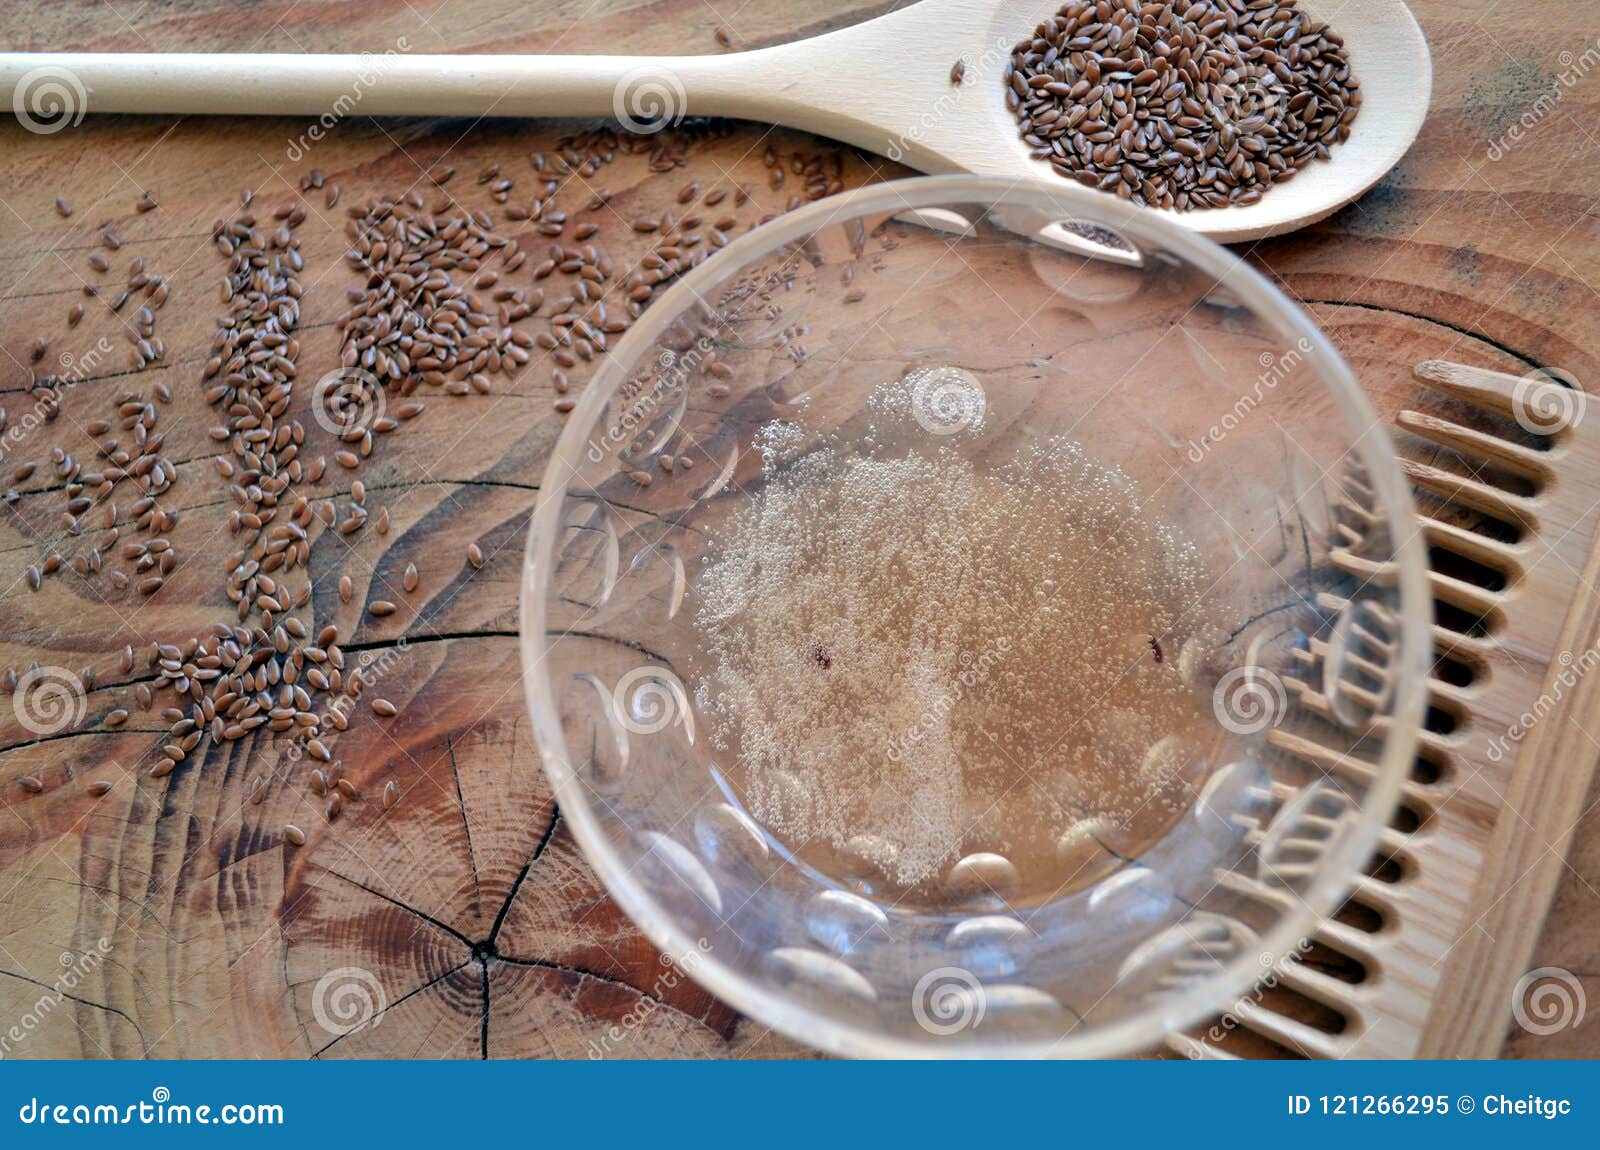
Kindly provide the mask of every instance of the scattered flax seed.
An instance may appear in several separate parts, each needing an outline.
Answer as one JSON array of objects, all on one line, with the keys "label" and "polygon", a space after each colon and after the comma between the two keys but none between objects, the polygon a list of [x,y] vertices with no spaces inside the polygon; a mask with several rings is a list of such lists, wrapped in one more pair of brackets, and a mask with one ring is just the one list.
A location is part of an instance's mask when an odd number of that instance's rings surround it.
[{"label": "scattered flax seed", "polygon": [[63,198],[57,198],[54,202],[55,209],[60,216],[64,218],[70,217],[73,213],[73,208],[70,202]]},{"label": "scattered flax seed", "polygon": [[24,791],[31,794],[37,794],[42,793],[45,788],[42,780],[35,776],[29,775],[25,775],[18,780],[19,784]]},{"label": "scattered flax seed", "polygon": [[125,709],[118,708],[108,713],[105,717],[104,724],[109,727],[116,727],[125,723],[129,716],[129,712]]},{"label": "scattered flax seed", "polygon": [[371,704],[372,710],[378,715],[384,717],[394,717],[398,712],[398,708],[389,700],[381,698],[375,698]]},{"label": "scattered flax seed", "polygon": [[375,529],[379,535],[387,535],[390,525],[390,516],[387,506],[380,509],[375,521]]},{"label": "scattered flax seed", "polygon": [[485,560],[484,554],[478,544],[472,542],[467,549],[467,555],[470,563],[476,569],[480,569],[484,566]]},{"label": "scattered flax seed", "polygon": [[408,564],[403,574],[402,581],[403,587],[406,592],[412,592],[416,590],[419,582],[419,575],[417,569],[414,564]]},{"label": "scattered flax seed", "polygon": [[398,798],[398,791],[396,783],[391,780],[385,784],[382,796],[382,806],[385,811],[392,809],[396,803]]},{"label": "scattered flax seed", "polygon": [[389,601],[383,600],[375,600],[369,606],[369,613],[375,617],[386,617],[394,614],[396,610],[395,604]]},{"label": "scattered flax seed", "polygon": [[714,35],[716,42],[724,47],[730,47],[732,43],[731,33],[727,27],[719,25],[715,30]]},{"label": "scattered flax seed", "polygon": [[353,584],[349,575],[341,575],[338,585],[338,593],[342,602],[348,603],[351,599],[353,588]]},{"label": "scattered flax seed", "polygon": [[138,213],[146,213],[157,207],[157,203],[147,192],[135,203],[135,208]]},{"label": "scattered flax seed", "polygon": [[303,846],[306,841],[306,836],[303,830],[293,823],[285,825],[283,834],[286,841],[296,847]]},{"label": "scattered flax seed", "polygon": [[100,780],[92,783],[87,787],[87,793],[93,797],[102,797],[110,792],[113,788],[113,783],[105,780]]},{"label": "scattered flax seed", "polygon": [[950,83],[955,86],[960,86],[964,79],[966,66],[963,60],[958,59],[951,68],[950,75]]}]

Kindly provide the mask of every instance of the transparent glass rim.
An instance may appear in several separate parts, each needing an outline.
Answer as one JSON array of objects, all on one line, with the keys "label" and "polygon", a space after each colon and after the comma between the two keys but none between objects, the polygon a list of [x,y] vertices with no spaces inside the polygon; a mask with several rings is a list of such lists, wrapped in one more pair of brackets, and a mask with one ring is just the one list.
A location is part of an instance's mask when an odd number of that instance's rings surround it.
[{"label": "transparent glass rim", "polygon": [[674,960],[693,954],[693,979],[744,1015],[797,1041],[837,1056],[883,1058],[1104,1058],[1142,1051],[1222,1010],[1263,974],[1258,954],[1249,952],[1182,991],[1110,1023],[1089,1026],[1056,1038],[979,1039],[947,1044],[901,1037],[837,1018],[773,989],[701,949],[633,877],[601,828],[590,792],[570,765],[545,656],[553,640],[546,633],[551,548],[559,530],[569,477],[578,471],[589,429],[629,374],[630,367],[691,304],[704,299],[721,276],[831,224],[859,216],[931,208],[959,202],[1010,204],[1058,213],[1054,218],[1100,224],[1173,251],[1226,287],[1291,345],[1303,339],[1316,375],[1335,401],[1353,443],[1367,439],[1368,478],[1388,513],[1386,525],[1395,544],[1400,612],[1398,675],[1392,722],[1366,800],[1304,895],[1260,940],[1262,954],[1285,956],[1345,899],[1397,806],[1417,749],[1432,642],[1426,559],[1413,500],[1387,430],[1344,359],[1309,318],[1265,278],[1227,249],[1156,214],[1079,186],[962,175],[911,178],[866,186],[807,204],[740,237],[671,286],[608,353],[572,411],[544,472],[526,543],[520,598],[520,646],[525,694],[544,768],[580,847],[613,898],[653,944]]}]

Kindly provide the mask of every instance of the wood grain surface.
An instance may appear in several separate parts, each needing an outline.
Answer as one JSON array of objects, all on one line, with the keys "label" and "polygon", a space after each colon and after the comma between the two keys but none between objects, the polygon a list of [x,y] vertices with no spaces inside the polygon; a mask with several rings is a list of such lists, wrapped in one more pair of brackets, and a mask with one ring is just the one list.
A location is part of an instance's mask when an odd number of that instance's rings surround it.
[{"label": "wood grain surface", "polygon": [[[0,403],[7,411],[0,482],[18,493],[0,513],[0,668],[92,669],[82,721],[43,735],[11,706],[0,707],[0,1053],[7,1057],[804,1056],[807,1051],[740,1016],[663,963],[590,874],[550,797],[523,711],[515,633],[522,538],[547,453],[562,425],[549,364],[536,360],[483,395],[420,394],[428,409],[382,439],[357,471],[333,463],[339,443],[305,416],[305,457],[326,456],[327,471],[295,492],[347,511],[356,477],[391,528],[319,533],[293,587],[311,586],[301,617],[313,634],[328,624],[400,713],[387,720],[357,706],[334,751],[361,795],[330,823],[307,782],[315,761],[287,757],[282,739],[206,740],[169,775],[148,777],[168,724],[136,701],[151,643],[181,644],[234,614],[226,585],[233,497],[219,472],[201,375],[215,335],[226,262],[211,241],[214,219],[232,218],[248,185],[263,219],[280,205],[305,204],[298,398],[339,361],[336,322],[359,278],[344,259],[346,205],[415,188],[436,199],[427,168],[452,164],[459,203],[504,218],[477,174],[496,163],[524,203],[540,186],[528,159],[583,125],[502,121],[372,121],[356,102],[319,140],[304,121],[92,117],[60,134],[30,134],[8,115],[0,125]],[[1413,153],[1369,195],[1313,229],[1240,249],[1329,330],[1387,414],[1409,402],[1412,364],[1435,357],[1504,370],[1560,369],[1591,387],[1600,374],[1595,266],[1600,265],[1600,12],[1555,1],[1415,0],[1436,61],[1434,106]],[[734,11],[688,0],[519,3],[182,0],[141,6],[74,3],[0,11],[4,49],[343,51],[426,51],[717,52],[811,36],[894,7],[756,0]],[[598,188],[612,193],[592,241],[625,268],[650,245],[626,221],[676,208],[678,188],[751,186],[736,232],[788,206],[813,158],[848,186],[905,173],[885,161],[749,123],[675,131],[564,183],[555,202],[577,222]],[[55,448],[97,468],[93,420],[115,420],[125,391],[151,399],[175,479],[161,497],[178,561],[153,596],[111,586],[121,552],[84,578],[69,563],[102,532],[64,530],[68,494],[51,457]],[[1600,999],[1600,795],[1588,795],[1549,917],[1535,904],[1518,929],[1543,929],[1532,965],[1562,967]],[[81,293],[84,282],[120,287],[133,257],[169,281],[171,301],[154,314],[166,357],[134,372],[122,314]],[[1514,1028],[1504,1052],[1521,1057],[1600,1055],[1594,1019],[1545,1036]],[[44,422],[29,391],[31,346],[48,340],[37,366],[66,376],[58,418]],[[369,992],[385,998],[381,1024],[342,1034],[338,1012]],[[105,275],[87,263],[103,224],[123,239]],[[299,186],[314,167],[342,189],[338,207]],[[57,552],[70,560],[31,591],[26,572]],[[528,223],[504,223],[535,257],[547,241]],[[345,978],[350,995],[330,999],[328,978],[353,969]],[[306,829],[305,847],[283,844],[289,822]],[[362,610],[377,598],[399,605],[385,618]],[[377,796],[393,781],[400,800],[388,811]],[[789,176],[774,188],[768,150]],[[401,586],[408,563],[420,574],[414,593]]]}]

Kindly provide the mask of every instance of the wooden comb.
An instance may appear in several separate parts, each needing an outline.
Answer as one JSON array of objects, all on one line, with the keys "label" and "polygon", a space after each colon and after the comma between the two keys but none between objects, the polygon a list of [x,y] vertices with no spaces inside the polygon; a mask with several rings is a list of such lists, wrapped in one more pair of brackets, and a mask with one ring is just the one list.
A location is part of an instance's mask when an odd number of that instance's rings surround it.
[{"label": "wooden comb", "polygon": [[[1430,548],[1436,661],[1429,683],[1429,719],[1400,810],[1342,911],[1316,931],[1309,951],[1280,966],[1269,986],[1215,1024],[1170,1037],[1168,1051],[1188,1057],[1494,1057],[1511,1022],[1514,985],[1529,966],[1592,776],[1598,751],[1581,729],[1600,721],[1600,656],[1595,647],[1600,598],[1591,593],[1600,569],[1595,527],[1600,497],[1600,429],[1584,421],[1584,393],[1544,374],[1522,377],[1431,359],[1413,370],[1439,411],[1402,409],[1395,416],[1403,468],[1418,490],[1420,523]],[[1363,485],[1359,472],[1348,475],[1333,564],[1362,579],[1383,579],[1383,563],[1362,557]],[[1336,704],[1317,685],[1327,643],[1316,640],[1298,655],[1305,678],[1293,680],[1296,705],[1327,715]],[[1305,737],[1274,730],[1273,745],[1332,772],[1351,763]],[[1331,617],[1349,604],[1326,593],[1318,600]],[[1381,659],[1364,665],[1380,681]]]}]

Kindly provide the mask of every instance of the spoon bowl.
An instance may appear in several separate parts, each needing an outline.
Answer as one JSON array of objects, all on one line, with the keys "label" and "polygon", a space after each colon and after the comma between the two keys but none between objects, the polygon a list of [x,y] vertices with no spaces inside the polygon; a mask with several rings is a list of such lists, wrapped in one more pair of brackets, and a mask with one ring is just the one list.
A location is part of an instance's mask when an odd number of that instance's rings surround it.
[{"label": "spoon bowl", "polygon": [[[349,103],[357,91],[362,115],[615,116],[632,129],[645,131],[693,113],[779,124],[837,139],[929,173],[967,172],[1010,179],[1064,180],[1029,154],[1006,102],[1003,74],[1012,49],[1057,9],[1053,0],[924,0],[916,5],[822,36],[749,52],[677,57],[380,54],[0,53],[0,99],[23,112],[48,89],[74,119],[89,111],[144,113],[318,115]],[[1160,213],[1218,242],[1240,242],[1278,234],[1321,220],[1360,196],[1394,166],[1417,137],[1430,100],[1431,66],[1426,40],[1410,11],[1397,0],[1300,0],[1299,8],[1343,37],[1364,100],[1348,140],[1252,205]],[[958,59],[966,69],[959,85],[950,74]]]}]

